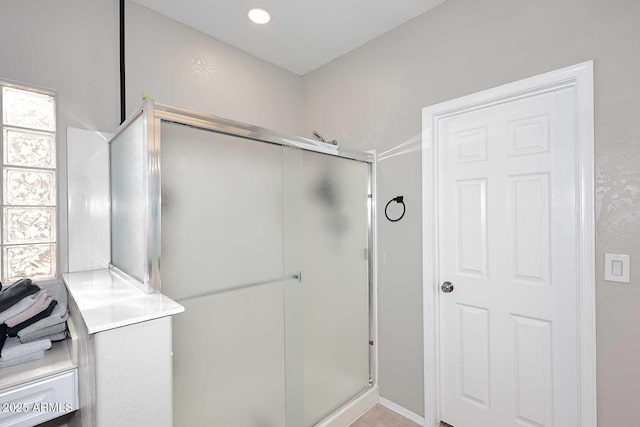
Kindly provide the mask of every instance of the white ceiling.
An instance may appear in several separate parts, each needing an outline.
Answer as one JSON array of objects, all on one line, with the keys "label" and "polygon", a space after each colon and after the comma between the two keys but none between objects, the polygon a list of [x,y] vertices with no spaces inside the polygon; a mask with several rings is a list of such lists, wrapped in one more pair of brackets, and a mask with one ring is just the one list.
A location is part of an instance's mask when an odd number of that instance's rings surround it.
[{"label": "white ceiling", "polygon": [[[140,4],[245,51],[301,75],[305,74],[356,48],[441,3],[446,0],[210,0],[133,0]],[[247,12],[253,8],[263,8],[271,14],[271,22],[265,25],[253,24],[247,17]]]}]

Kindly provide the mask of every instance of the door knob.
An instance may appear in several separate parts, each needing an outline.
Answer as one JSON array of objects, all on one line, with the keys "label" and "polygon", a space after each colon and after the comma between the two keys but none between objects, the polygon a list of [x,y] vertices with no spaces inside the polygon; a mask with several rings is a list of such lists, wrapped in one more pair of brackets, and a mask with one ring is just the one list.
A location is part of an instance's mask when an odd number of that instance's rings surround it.
[{"label": "door knob", "polygon": [[441,286],[441,290],[445,293],[449,293],[453,291],[454,290],[454,286],[451,282],[447,281],[445,281]]}]

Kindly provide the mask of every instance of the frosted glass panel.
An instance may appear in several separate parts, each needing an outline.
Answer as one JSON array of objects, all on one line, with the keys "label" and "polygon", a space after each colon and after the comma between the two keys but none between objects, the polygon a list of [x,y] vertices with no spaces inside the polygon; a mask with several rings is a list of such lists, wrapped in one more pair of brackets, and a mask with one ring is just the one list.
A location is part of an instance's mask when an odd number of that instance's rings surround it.
[{"label": "frosted glass panel", "polygon": [[[286,407],[287,422],[286,427],[295,427],[304,426],[304,326],[305,320],[304,303],[304,284],[298,283],[293,286],[286,287],[284,292],[285,330],[285,351]],[[286,274],[302,271],[302,260],[300,235],[304,219],[302,215],[302,188],[301,184],[302,170],[302,150],[284,146],[283,151],[284,233],[283,237],[284,247],[284,270]]]},{"label": "frosted glass panel", "polygon": [[54,98],[51,96],[17,89],[6,86],[2,88],[3,92],[3,124],[51,131],[55,131],[55,117]]},{"label": "frosted glass panel", "polygon": [[[310,427],[369,387],[368,194],[369,164],[250,140],[163,121],[161,125],[162,220],[162,292],[184,304],[187,311],[174,319],[174,425],[190,425]],[[276,282],[302,271],[303,279]]]},{"label": "frosted glass panel", "polygon": [[175,299],[283,278],[283,226],[282,147],[169,123],[163,123],[161,152],[162,186],[162,289]]},{"label": "frosted glass panel", "polygon": [[50,278],[54,275],[56,261],[55,256],[55,244],[37,244],[35,245],[5,246],[3,252],[3,258],[4,266],[3,271],[4,275],[3,280],[8,281],[12,281],[19,278],[28,277],[35,280],[41,279]]},{"label": "frosted glass panel", "polygon": [[367,248],[368,244],[368,164],[311,152],[303,152],[302,189],[303,193],[302,230],[299,236],[303,260],[304,296],[304,390],[305,426],[312,426],[369,386],[369,305]]},{"label": "frosted glass panel", "polygon": [[55,208],[28,208],[6,207],[3,210],[3,215],[4,223],[3,228],[4,234],[3,238],[4,244],[36,243],[43,242],[54,242],[56,239],[56,221]]},{"label": "frosted glass panel", "polygon": [[55,171],[4,168],[4,203],[10,205],[54,206],[56,201],[56,192]]},{"label": "frosted glass panel", "polygon": [[55,134],[41,132],[27,131],[9,128],[5,128],[4,133],[4,163],[8,165],[47,168],[55,168]]},{"label": "frosted glass panel", "polygon": [[145,123],[144,116],[140,116],[111,141],[110,147],[111,189],[111,246],[111,261],[113,265],[140,281],[144,283],[145,275],[146,243],[146,192],[144,188],[144,183],[146,147],[144,139],[144,129]]},{"label": "frosted glass panel", "polygon": [[185,307],[185,312],[173,319],[174,353],[174,426],[179,427],[201,426],[266,427],[285,427],[285,400],[283,292],[284,287],[298,286],[297,282],[293,282],[250,288],[181,302]]}]

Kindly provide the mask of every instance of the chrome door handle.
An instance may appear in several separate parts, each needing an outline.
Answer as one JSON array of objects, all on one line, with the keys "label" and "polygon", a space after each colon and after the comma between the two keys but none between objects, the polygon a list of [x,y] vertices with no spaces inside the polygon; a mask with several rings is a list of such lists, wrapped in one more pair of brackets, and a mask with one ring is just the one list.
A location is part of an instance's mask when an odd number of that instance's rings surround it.
[{"label": "chrome door handle", "polygon": [[454,286],[451,282],[447,281],[445,281],[441,286],[441,290],[445,293],[449,293],[453,291],[454,290]]}]

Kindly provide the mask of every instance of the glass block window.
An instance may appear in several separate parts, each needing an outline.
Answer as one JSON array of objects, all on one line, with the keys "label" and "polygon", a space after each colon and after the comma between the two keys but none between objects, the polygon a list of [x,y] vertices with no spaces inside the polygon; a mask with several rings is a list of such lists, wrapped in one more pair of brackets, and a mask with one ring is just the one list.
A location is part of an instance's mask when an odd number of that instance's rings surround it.
[{"label": "glass block window", "polygon": [[0,82],[0,105],[2,110],[0,139],[2,147],[1,202],[0,241],[0,276],[3,282],[11,282],[23,277],[42,280],[56,277],[57,242],[57,198],[55,97],[53,93],[6,84]]}]

